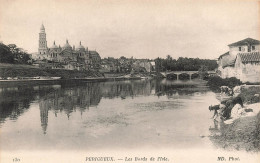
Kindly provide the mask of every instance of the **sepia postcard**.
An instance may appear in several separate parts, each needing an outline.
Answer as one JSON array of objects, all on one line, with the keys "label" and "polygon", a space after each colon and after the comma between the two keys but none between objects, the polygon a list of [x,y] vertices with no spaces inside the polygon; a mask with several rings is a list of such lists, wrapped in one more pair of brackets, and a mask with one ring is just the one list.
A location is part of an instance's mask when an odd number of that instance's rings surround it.
[{"label": "sepia postcard", "polygon": [[128,163],[211,163],[233,162],[242,163],[260,163],[260,27],[260,0],[58,0],[0,0],[0,163],[99,163],[103,162]]}]

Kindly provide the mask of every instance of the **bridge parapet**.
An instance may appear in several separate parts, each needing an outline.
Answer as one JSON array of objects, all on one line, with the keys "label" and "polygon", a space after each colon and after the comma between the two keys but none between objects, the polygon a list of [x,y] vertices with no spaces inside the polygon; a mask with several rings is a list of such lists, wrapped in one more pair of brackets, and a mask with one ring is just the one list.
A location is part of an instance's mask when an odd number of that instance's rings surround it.
[{"label": "bridge parapet", "polygon": [[179,74],[177,75],[182,74],[195,74],[199,72],[197,71],[168,71],[166,72],[162,72],[160,73],[165,75],[172,74],[177,74],[175,75]]},{"label": "bridge parapet", "polygon": [[[182,74],[188,74],[190,78],[191,81],[191,76],[194,74],[198,74],[198,71],[167,71],[165,72],[161,72],[161,74],[165,77],[167,77],[167,75],[172,74],[178,75],[177,76],[177,80],[179,80],[179,75]],[[217,72],[213,71],[208,71],[208,74],[214,74]]]}]

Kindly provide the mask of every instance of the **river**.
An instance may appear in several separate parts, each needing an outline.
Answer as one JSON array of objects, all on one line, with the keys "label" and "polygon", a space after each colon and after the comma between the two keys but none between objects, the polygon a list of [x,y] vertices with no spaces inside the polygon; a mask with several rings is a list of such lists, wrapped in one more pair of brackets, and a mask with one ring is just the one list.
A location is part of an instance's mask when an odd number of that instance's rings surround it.
[{"label": "river", "polygon": [[143,80],[121,81],[97,82],[88,82],[84,81],[76,83],[67,82],[56,84],[39,85],[31,83],[14,86],[2,86],[0,89],[0,121],[1,143],[1,150],[9,152],[24,150],[82,150],[84,151],[97,150],[158,149],[199,150],[197,149],[211,150],[217,149],[208,137],[213,130],[217,128],[212,119],[209,118],[214,114],[208,110],[208,106],[219,102],[217,94],[213,92],[198,80],[184,81],[170,81],[165,79],[163,80]]}]

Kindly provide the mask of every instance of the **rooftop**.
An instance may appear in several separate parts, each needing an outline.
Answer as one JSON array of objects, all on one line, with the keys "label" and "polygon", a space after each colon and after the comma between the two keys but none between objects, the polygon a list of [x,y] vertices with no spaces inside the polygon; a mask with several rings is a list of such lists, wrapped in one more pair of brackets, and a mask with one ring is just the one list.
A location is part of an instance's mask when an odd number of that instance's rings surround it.
[{"label": "rooftop", "polygon": [[88,52],[92,55],[99,55],[98,52],[94,51],[90,51]]},{"label": "rooftop", "polygon": [[260,62],[260,53],[258,52],[253,52],[249,53],[240,53],[237,55],[241,58],[241,62],[243,63],[250,62]]},{"label": "rooftop", "polygon": [[68,42],[68,40],[66,40],[66,44],[62,47],[65,49],[72,49],[72,48]]},{"label": "rooftop", "polygon": [[247,38],[245,39],[234,43],[227,45],[230,46],[238,46],[249,45],[247,44],[252,45],[259,45],[260,43],[260,41],[258,40],[256,40],[251,38]]},{"label": "rooftop", "polygon": [[60,48],[55,44],[55,40],[53,44],[50,48],[51,49],[55,49]]},{"label": "rooftop", "polygon": [[85,50],[84,46],[81,45],[81,40],[77,48],[75,49],[80,50]]},{"label": "rooftop", "polygon": [[221,58],[221,64],[222,68],[229,67],[227,66],[232,66],[236,63],[235,62],[236,57],[228,54],[230,53],[228,52],[226,52],[226,53],[220,56],[219,59],[220,60]]},{"label": "rooftop", "polygon": [[229,55],[229,52],[227,52],[219,56],[218,60],[223,59],[221,58],[227,55]]}]

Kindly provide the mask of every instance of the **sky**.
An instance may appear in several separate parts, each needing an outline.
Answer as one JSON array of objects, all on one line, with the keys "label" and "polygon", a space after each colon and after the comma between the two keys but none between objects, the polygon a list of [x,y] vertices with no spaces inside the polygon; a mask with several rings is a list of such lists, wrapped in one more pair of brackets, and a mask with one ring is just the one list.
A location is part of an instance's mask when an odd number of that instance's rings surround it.
[{"label": "sky", "polygon": [[52,46],[54,39],[57,45],[64,46],[67,38],[71,46],[75,45],[77,48],[80,40],[83,46],[87,47],[91,50],[95,50],[103,57],[113,57],[117,58],[121,56],[139,58],[145,58],[154,59],[158,57],[164,58],[169,55],[176,59],[179,57],[186,57],[208,59],[216,59],[220,55],[228,51],[228,44],[250,37],[259,40],[260,13],[259,9],[260,5],[260,0],[213,0],[209,1],[201,0],[141,0],[0,0],[0,40],[5,44],[13,43],[31,53],[38,51],[38,43],[40,28],[43,22],[47,36],[48,47]]}]

